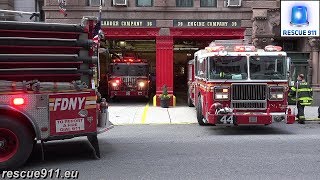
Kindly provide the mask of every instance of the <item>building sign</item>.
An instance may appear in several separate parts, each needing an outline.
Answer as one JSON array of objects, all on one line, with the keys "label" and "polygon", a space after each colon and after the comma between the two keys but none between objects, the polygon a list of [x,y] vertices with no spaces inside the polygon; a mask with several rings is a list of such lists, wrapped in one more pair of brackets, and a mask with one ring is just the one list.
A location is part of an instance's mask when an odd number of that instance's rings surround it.
[{"label": "building sign", "polygon": [[308,0],[302,1],[288,1],[281,0],[281,37],[302,37],[319,36],[319,15],[320,1],[306,1]]},{"label": "building sign", "polygon": [[173,20],[173,26],[176,27],[206,27],[223,28],[237,28],[241,27],[241,20]]},{"label": "building sign", "polygon": [[155,27],[156,25],[156,20],[122,20],[108,19],[104,19],[101,21],[101,25],[103,26],[110,27]]}]

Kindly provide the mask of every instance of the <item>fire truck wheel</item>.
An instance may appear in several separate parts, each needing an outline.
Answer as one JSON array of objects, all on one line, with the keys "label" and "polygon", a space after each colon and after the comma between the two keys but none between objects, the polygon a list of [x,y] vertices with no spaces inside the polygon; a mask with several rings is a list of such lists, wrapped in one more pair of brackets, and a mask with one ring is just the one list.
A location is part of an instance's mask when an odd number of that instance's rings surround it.
[{"label": "fire truck wheel", "polygon": [[191,100],[189,91],[188,89],[187,96],[188,98],[187,103],[189,107],[194,107],[193,103],[192,105],[192,100]]},{"label": "fire truck wheel", "polygon": [[0,170],[17,168],[24,164],[27,160],[32,152],[33,146],[33,137],[31,131],[26,126],[12,118],[4,116],[0,116],[0,125],[1,123],[0,130]]},{"label": "fire truck wheel", "polygon": [[202,110],[202,103],[200,97],[198,98],[198,102],[196,110],[197,116],[198,124],[202,126],[206,125],[203,121],[204,115],[203,117]]}]

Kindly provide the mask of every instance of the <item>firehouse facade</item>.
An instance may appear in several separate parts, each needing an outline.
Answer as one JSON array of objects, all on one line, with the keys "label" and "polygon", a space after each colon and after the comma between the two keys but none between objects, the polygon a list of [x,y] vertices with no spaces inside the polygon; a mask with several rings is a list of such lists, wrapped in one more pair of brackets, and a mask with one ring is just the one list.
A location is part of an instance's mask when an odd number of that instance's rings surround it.
[{"label": "firehouse facade", "polygon": [[[166,0],[162,1],[150,0],[102,0],[102,27],[106,37],[110,43],[108,46],[116,52],[121,48],[126,50],[131,49],[139,52],[149,60],[151,65],[151,71],[155,72],[156,80],[156,95],[162,92],[162,86],[167,85],[169,94],[173,94],[180,87],[174,87],[181,82],[185,83],[179,79],[180,75],[186,72],[184,68],[193,57],[193,53],[197,50],[204,47],[213,40],[220,39],[246,39],[258,48],[262,48],[270,44],[281,46],[288,54],[292,59],[294,65],[292,79],[293,82],[299,73],[303,73],[307,79],[313,86],[315,103],[318,104],[317,99],[318,89],[320,82],[320,66],[319,61],[320,57],[319,48],[320,40],[317,38],[280,38],[280,0],[258,1],[252,1],[240,0],[236,1],[212,0]],[[98,16],[100,0],[67,0],[67,15],[65,18],[58,10],[58,6],[57,1],[46,0],[44,8],[46,22],[79,23],[82,16]]]}]

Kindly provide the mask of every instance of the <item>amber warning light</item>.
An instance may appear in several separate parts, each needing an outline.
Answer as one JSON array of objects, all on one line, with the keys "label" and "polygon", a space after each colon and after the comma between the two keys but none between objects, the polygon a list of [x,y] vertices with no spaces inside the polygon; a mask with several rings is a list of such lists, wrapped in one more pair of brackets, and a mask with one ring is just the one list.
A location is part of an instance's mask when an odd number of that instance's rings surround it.
[{"label": "amber warning light", "polygon": [[23,105],[25,102],[24,98],[14,98],[13,100],[13,104],[16,105]]}]

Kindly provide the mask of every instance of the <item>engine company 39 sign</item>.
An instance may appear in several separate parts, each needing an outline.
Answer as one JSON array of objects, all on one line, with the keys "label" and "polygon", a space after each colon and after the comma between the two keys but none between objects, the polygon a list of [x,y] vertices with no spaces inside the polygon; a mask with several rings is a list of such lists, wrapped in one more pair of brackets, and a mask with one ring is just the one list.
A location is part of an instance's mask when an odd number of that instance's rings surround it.
[{"label": "engine company 39 sign", "polygon": [[214,19],[216,20],[173,20],[173,26],[176,27],[199,27],[224,28],[237,28],[241,27],[241,20],[228,20],[226,19],[222,20],[218,20]]},{"label": "engine company 39 sign", "polygon": [[82,131],[89,132],[94,132],[96,128],[96,121],[92,121],[96,118],[96,97],[93,92],[92,94],[88,92],[89,93],[69,94],[68,93],[62,94],[58,94],[50,95],[49,98],[50,125],[50,131],[51,135],[62,135],[66,133]]},{"label": "engine company 39 sign", "polygon": [[319,11],[320,5],[319,7],[320,1],[298,1],[286,0],[288,1],[281,0],[281,37],[310,37],[319,36]]}]

